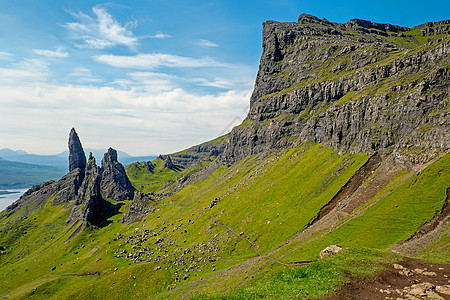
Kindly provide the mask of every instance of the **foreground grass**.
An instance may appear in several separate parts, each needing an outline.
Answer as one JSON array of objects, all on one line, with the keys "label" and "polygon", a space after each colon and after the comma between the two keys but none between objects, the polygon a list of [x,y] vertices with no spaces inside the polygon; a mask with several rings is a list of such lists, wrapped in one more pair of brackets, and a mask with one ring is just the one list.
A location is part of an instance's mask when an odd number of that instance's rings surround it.
[{"label": "foreground grass", "polygon": [[382,271],[381,263],[392,263],[400,260],[402,257],[394,253],[365,248],[356,248],[354,249],[345,249],[335,256],[316,261],[304,266],[294,267],[286,267],[278,271],[272,276],[258,280],[227,294],[205,293],[198,295],[195,299],[311,299],[333,294],[345,284],[350,282],[352,278],[356,278],[361,279],[373,276]]}]

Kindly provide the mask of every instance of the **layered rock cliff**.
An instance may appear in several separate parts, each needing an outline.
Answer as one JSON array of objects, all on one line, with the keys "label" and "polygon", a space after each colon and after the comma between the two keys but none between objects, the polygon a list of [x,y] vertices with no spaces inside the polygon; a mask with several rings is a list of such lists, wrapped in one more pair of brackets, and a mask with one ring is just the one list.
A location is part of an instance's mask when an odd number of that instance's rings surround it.
[{"label": "layered rock cliff", "polygon": [[295,142],[310,140],[330,146],[342,152],[365,153],[382,152],[393,153],[400,162],[415,163],[429,160],[434,154],[450,147],[450,136],[447,132],[450,126],[450,36],[450,21],[431,22],[411,28],[376,23],[355,19],[344,24],[336,23],[303,14],[299,18],[297,23],[265,22],[263,26],[263,51],[247,118],[243,123],[232,131],[222,158],[227,163],[232,163],[249,155],[257,154],[272,148],[282,148]]}]

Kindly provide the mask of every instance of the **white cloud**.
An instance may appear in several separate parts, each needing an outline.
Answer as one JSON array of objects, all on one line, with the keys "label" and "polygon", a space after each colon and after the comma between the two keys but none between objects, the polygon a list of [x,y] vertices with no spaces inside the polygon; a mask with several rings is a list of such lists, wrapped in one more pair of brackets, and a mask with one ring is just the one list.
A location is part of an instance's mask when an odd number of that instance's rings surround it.
[{"label": "white cloud", "polygon": [[196,83],[202,86],[213,87],[226,89],[231,88],[236,85],[236,83],[230,80],[229,80],[222,78],[216,78],[213,80],[209,80],[205,78],[192,78],[194,79],[189,79],[189,81]]},{"label": "white cloud", "polygon": [[154,38],[161,39],[171,38],[172,36],[167,34],[161,33],[163,32],[158,32],[158,33],[152,36],[150,36],[150,38]]},{"label": "white cloud", "polygon": [[193,44],[198,46],[206,48],[211,47],[219,47],[219,45],[208,40],[202,39],[196,41],[194,41]]},{"label": "white cloud", "polygon": [[110,48],[117,45],[122,45],[133,48],[137,45],[138,39],[134,35],[130,29],[136,27],[136,22],[130,22],[124,25],[122,25],[110,14],[103,8],[99,6],[92,7],[94,17],[92,17],[83,13],[71,13],[72,16],[79,20],[78,22],[66,23],[65,27],[69,29],[75,39],[83,41],[80,47],[99,49]]},{"label": "white cloud", "polygon": [[11,60],[14,56],[13,54],[6,52],[0,52],[0,60]]},{"label": "white cloud", "polygon": [[162,67],[223,67],[228,65],[219,62],[209,57],[197,58],[157,53],[155,54],[140,54],[133,56],[120,56],[108,54],[109,55],[104,55],[94,56],[94,59],[98,62],[104,63],[115,67],[143,69],[156,69]]},{"label": "white cloud", "polygon": [[[56,153],[66,149],[67,135],[71,127],[75,126],[82,140],[84,147],[95,148],[105,148],[111,146],[134,155],[167,153],[176,151],[216,137],[228,128],[231,121],[244,119],[250,96],[250,90],[241,92],[231,91],[214,95],[199,95],[177,88],[153,94],[144,93],[134,90],[122,90],[112,87],[62,86],[42,84],[38,87],[8,86],[1,83],[0,84],[0,129],[0,148],[7,147],[41,153]],[[140,77],[146,79],[160,74],[138,73],[131,74],[136,78]]]},{"label": "white cloud", "polygon": [[51,58],[65,58],[69,56],[70,55],[66,52],[63,52],[61,48],[60,48],[55,51],[51,50],[37,49],[33,49],[33,52],[39,55],[45,56]]},{"label": "white cloud", "polygon": [[177,79],[176,77],[167,74],[152,72],[134,72],[126,74],[128,79],[118,79],[112,83],[122,88],[129,89],[138,90],[152,94],[159,93],[163,91],[167,91],[175,89],[176,86],[173,81]]},{"label": "white cloud", "polygon": [[75,67],[69,75],[71,77],[75,77],[77,82],[89,82],[96,83],[104,81],[99,77],[93,75],[91,70],[83,67]]},{"label": "white cloud", "polygon": [[40,59],[24,59],[23,61],[16,63],[12,64],[10,68],[0,68],[0,72],[1,84],[8,85],[8,84],[17,85],[25,84],[29,85],[33,85],[44,81],[48,79],[49,73],[49,67],[48,63]]}]

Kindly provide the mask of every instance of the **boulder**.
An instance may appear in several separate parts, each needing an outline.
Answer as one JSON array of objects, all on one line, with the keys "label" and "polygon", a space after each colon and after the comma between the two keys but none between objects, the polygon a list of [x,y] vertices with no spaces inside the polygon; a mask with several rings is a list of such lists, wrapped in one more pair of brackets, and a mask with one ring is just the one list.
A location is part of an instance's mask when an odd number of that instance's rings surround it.
[{"label": "boulder", "polygon": [[343,248],[339,247],[341,246],[335,245],[331,245],[320,251],[320,258],[324,258],[333,255],[335,255],[343,249]]}]

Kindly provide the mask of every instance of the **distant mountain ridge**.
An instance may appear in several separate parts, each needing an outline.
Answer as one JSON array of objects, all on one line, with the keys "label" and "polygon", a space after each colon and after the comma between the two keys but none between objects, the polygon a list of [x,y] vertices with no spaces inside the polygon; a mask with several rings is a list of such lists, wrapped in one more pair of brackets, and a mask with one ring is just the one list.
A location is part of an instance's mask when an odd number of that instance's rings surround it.
[{"label": "distant mountain ridge", "polygon": [[11,161],[0,158],[0,189],[25,188],[42,183],[44,181],[55,180],[61,177],[66,171],[66,167],[60,167],[40,165]]},{"label": "distant mountain ridge", "polygon": [[[20,150],[12,150],[8,148],[0,149],[0,158],[10,161],[30,164],[34,164],[46,166],[62,167],[67,168],[67,164],[68,150],[57,154],[51,155],[40,155],[27,153],[26,151]],[[119,161],[125,165],[140,161],[150,161],[156,158],[157,155],[140,156],[138,157],[132,156],[122,151],[118,151],[118,157]],[[100,161],[107,149],[86,149],[87,156],[91,151],[96,159]]]}]

